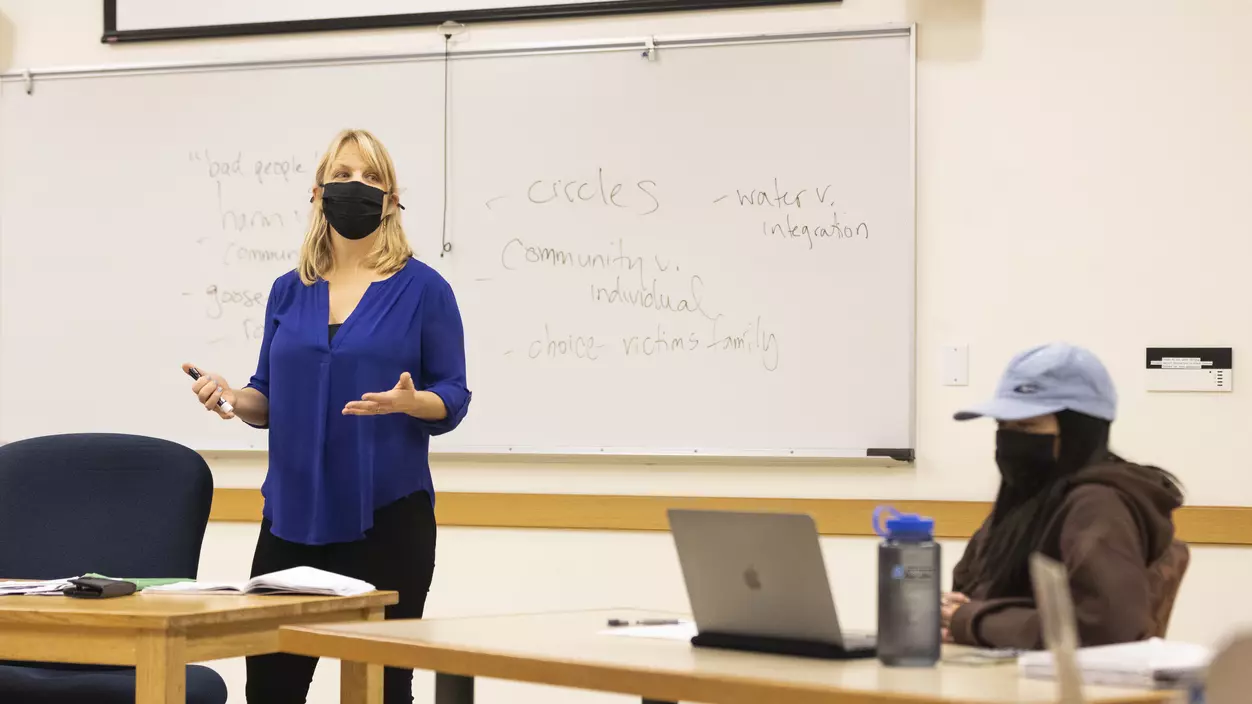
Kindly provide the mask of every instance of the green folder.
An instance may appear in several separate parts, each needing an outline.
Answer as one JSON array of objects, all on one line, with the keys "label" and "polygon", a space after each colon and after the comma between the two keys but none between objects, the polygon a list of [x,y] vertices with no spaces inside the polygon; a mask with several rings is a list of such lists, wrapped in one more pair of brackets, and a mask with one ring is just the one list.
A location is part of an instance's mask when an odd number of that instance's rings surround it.
[{"label": "green folder", "polygon": [[141,591],[150,586],[156,586],[183,582],[194,581],[190,578],[114,578],[94,573],[90,573],[84,576],[88,577],[108,579],[117,579],[135,584],[137,591]]}]

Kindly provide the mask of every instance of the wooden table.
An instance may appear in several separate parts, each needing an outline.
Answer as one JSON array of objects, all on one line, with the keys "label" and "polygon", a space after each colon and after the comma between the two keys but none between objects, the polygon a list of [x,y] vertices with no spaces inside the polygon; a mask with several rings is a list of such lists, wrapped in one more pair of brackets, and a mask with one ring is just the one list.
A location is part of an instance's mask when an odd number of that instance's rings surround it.
[{"label": "wooden table", "polygon": [[[108,665],[135,665],[137,704],[183,704],[185,700],[185,664],[193,662],[278,652],[278,629],[281,625],[382,620],[384,607],[398,602],[395,592],[377,592],[357,597],[323,597],[143,594],[107,599],[83,599],[58,596],[0,596],[0,659]],[[376,704],[381,701],[381,667],[353,663],[343,669],[345,701]]]},{"label": "wooden table", "polygon": [[[647,702],[709,702],[717,704],[759,704],[763,702],[865,704],[873,703],[948,704],[959,702],[1055,702],[1056,690],[1053,682],[1019,679],[1015,664],[987,666],[942,665],[923,669],[884,668],[875,660],[837,662],[698,649],[685,642],[600,635],[608,619],[666,618],[674,615],[623,610],[540,615],[286,627],[280,629],[280,647],[284,652],[435,671],[437,704],[472,704],[474,676],[635,695]],[[1171,693],[1093,687],[1085,691],[1090,702],[1140,703],[1170,701]]]}]

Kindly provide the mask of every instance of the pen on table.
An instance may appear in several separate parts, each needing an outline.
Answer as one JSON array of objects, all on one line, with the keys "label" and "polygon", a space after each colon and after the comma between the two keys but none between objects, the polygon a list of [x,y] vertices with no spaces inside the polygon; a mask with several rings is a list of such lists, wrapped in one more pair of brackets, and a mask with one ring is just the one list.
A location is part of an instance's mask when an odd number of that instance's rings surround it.
[{"label": "pen on table", "polygon": [[644,626],[678,625],[682,622],[677,619],[644,619],[633,621],[617,619],[608,619],[608,627]]}]

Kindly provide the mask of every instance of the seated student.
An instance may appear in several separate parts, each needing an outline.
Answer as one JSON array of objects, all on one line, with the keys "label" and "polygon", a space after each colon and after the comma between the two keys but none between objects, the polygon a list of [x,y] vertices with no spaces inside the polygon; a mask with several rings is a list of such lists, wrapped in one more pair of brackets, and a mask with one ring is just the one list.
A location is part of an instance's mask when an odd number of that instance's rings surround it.
[{"label": "seated student", "polygon": [[1182,504],[1182,492],[1174,476],[1161,469],[1129,463],[1108,450],[1110,425],[1115,416],[1116,394],[1107,370],[1089,351],[1060,343],[1031,349],[1013,359],[1000,383],[995,400],[955,416],[958,421],[988,416],[999,422],[995,454],[1002,480],[991,515],[975,534],[954,571],[953,592],[944,596],[942,624],[946,641],[985,647],[1039,649],[1043,646],[1028,565],[1029,556],[1036,551],[1061,562],[1067,570],[1081,645],[1088,646],[1134,641],[1160,635],[1188,557],[1186,545],[1175,540],[1172,512]]}]

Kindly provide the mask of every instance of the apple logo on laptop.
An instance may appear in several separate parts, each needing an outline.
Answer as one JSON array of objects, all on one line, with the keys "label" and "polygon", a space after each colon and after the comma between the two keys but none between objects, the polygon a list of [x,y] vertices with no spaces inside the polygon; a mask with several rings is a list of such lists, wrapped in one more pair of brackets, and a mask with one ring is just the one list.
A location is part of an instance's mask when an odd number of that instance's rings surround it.
[{"label": "apple logo on laptop", "polygon": [[746,586],[751,590],[756,591],[760,590],[762,585],[761,583],[759,574],[754,567],[750,567],[744,571],[743,576]]}]

